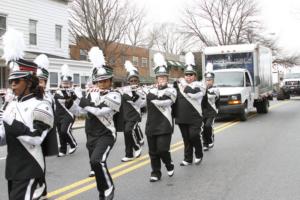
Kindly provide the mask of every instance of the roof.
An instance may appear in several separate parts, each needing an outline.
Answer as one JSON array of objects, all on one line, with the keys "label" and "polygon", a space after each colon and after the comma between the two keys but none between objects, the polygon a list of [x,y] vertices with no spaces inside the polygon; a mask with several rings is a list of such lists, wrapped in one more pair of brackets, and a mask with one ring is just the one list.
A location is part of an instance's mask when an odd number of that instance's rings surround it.
[{"label": "roof", "polygon": [[167,63],[168,67],[178,67],[182,69],[184,69],[185,68],[184,63],[183,63],[179,61],[167,60]]},{"label": "roof", "polygon": [[203,52],[204,52],[205,55],[216,54],[221,54],[237,52],[251,52],[258,48],[258,44],[241,44],[239,45],[230,45],[222,46],[206,47]]}]

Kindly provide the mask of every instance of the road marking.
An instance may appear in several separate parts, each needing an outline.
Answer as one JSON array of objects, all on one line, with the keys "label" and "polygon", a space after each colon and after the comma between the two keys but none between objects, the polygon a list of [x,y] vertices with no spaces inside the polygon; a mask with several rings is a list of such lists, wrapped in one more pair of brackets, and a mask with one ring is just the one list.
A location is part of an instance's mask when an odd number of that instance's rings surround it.
[{"label": "road marking", "polygon": [[[56,198],[56,200],[66,200],[79,194],[87,191],[92,189],[96,187],[96,182],[92,183],[76,190],[72,192],[66,194],[60,197]],[[150,159],[148,159],[146,160],[116,173],[112,174],[112,178],[115,179],[119,177],[144,166],[150,163]],[[216,133],[221,131],[238,123],[240,122],[238,121],[234,121],[226,123],[226,126],[222,125],[219,126],[214,129],[218,129],[215,131]],[[178,150],[183,148],[184,146],[182,141],[178,142],[177,142],[170,151],[173,152],[178,151]],[[76,184],[77,182],[74,184],[64,187],[66,189],[62,192],[64,192],[73,188],[79,186]],[[49,193],[47,197],[49,198],[53,196],[57,195],[57,193],[56,191],[61,191],[58,193],[63,193],[61,192],[62,188],[53,192]],[[144,157],[149,157],[149,155],[145,155]],[[95,180],[93,179],[91,180],[87,181],[89,182]],[[118,166],[114,168],[118,168],[120,166]],[[83,182],[86,183],[88,182]]]},{"label": "road marking", "polygon": [[[75,188],[79,186],[90,182],[95,180],[95,178],[86,178],[79,181],[77,181],[71,184],[56,190],[48,193],[47,197],[49,198],[57,195],[67,191]],[[134,160],[129,162],[123,163],[117,166],[110,169],[109,170],[110,173],[113,173],[121,169],[134,164],[143,160],[149,158],[149,155],[147,154]],[[229,125],[235,121],[231,121],[233,122],[227,122],[223,124],[216,127],[215,126],[215,131],[228,125]],[[182,140],[178,142],[171,145],[171,148],[174,148],[183,144]]]},{"label": "road marking", "polygon": [[[115,179],[119,177],[144,166],[150,163],[149,155],[148,154],[141,157],[130,162],[119,165],[109,170],[111,174],[112,173],[115,172],[127,166],[134,165],[130,167],[116,173],[112,174],[112,178]],[[93,178],[87,178],[60,189],[54,191],[48,194],[48,198],[59,194],[63,192],[65,192],[85,183],[87,183],[96,180]],[[87,191],[92,189],[96,187],[96,183],[95,182],[88,185],[66,194],[62,196],[57,198],[56,200],[66,200],[79,194]],[[233,120],[235,121],[228,122],[214,128],[216,134],[217,133],[222,132],[222,131],[231,127],[241,122],[239,121]],[[181,141],[171,145],[171,150],[169,151],[174,152],[184,147],[182,141]],[[269,109],[273,109],[282,105],[290,103],[291,102],[283,102],[269,107],[271,108]],[[249,118],[252,118],[258,114],[254,113],[249,116]],[[148,159],[135,165],[132,164],[139,162],[145,159]]]}]

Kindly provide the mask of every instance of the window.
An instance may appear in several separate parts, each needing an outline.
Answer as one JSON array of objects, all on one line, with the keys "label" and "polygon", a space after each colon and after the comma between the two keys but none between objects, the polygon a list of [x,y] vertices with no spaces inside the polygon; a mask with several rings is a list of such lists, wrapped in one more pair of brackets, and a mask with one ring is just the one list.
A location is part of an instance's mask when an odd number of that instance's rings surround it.
[{"label": "window", "polygon": [[142,65],[140,66],[144,67],[148,67],[148,59],[146,58],[142,58]]},{"label": "window", "polygon": [[30,18],[29,23],[29,44],[32,45],[37,45],[37,21],[35,20],[31,20]]},{"label": "window", "polygon": [[58,25],[55,25],[55,44],[56,46],[54,47],[59,48],[61,48],[62,44],[61,46],[62,40],[62,26]]},{"label": "window", "polygon": [[89,80],[89,76],[82,76],[80,77],[81,79],[81,88],[84,89],[86,88],[86,84],[87,84]]},{"label": "window", "polygon": [[80,84],[80,74],[73,74],[73,82],[74,86],[79,86]]},{"label": "window", "polygon": [[6,31],[6,25],[7,27],[6,20],[6,15],[0,14],[0,38]]},{"label": "window", "polygon": [[80,49],[80,60],[87,60],[87,56],[88,54],[87,50],[83,49]]},{"label": "window", "polygon": [[134,66],[138,67],[138,63],[139,65],[138,61],[138,57],[134,56],[133,57],[132,62]]},{"label": "window", "polygon": [[56,72],[50,72],[50,88],[57,88],[58,86],[58,73]]},{"label": "window", "polygon": [[247,72],[245,73],[246,79],[246,87],[252,86],[251,85],[251,83],[250,78]]}]

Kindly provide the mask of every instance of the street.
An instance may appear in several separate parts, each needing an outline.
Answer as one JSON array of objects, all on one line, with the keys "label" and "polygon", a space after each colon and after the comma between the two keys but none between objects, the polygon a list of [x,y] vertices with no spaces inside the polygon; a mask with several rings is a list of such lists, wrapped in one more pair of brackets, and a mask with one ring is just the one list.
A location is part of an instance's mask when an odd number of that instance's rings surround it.
[{"label": "street", "polygon": [[[175,175],[169,178],[163,164],[162,166],[162,179],[156,183],[149,183],[150,171],[150,164],[146,140],[142,156],[134,161],[126,163],[121,163],[121,158],[125,155],[123,134],[119,132],[117,141],[108,159],[108,164],[113,177],[116,189],[115,194],[116,200],[206,200],[289,200],[300,199],[300,192],[299,188],[300,182],[300,131],[300,98],[293,98],[288,101],[271,101],[269,114],[261,114],[251,113],[247,122],[239,122],[233,118],[227,118],[219,120],[215,123],[215,147],[204,154],[204,158],[201,164],[182,167],[178,165],[183,158],[183,145],[180,132],[176,126],[172,141],[171,151],[175,167]],[[49,199],[76,199],[93,200],[99,198],[94,179],[87,177],[90,171],[87,151],[85,145],[85,140],[84,128],[74,130],[74,135],[79,145],[79,149],[72,155],[60,158],[56,157],[47,158],[47,178]],[[0,147],[0,199],[7,199],[7,183],[4,176],[5,172],[5,147]]]}]

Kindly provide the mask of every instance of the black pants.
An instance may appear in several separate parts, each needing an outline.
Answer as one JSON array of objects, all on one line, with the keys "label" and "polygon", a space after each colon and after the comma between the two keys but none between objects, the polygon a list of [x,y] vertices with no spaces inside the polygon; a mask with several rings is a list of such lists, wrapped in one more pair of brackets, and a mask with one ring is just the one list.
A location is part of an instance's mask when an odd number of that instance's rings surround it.
[{"label": "black pants", "polygon": [[140,144],[137,137],[136,132],[137,127],[138,123],[139,122],[130,121],[126,121],[125,123],[124,130],[125,148],[125,156],[128,157],[133,157],[133,150],[137,150],[140,148]]},{"label": "black pants", "polygon": [[173,136],[170,134],[163,134],[165,135],[161,135],[147,136],[149,150],[149,154],[151,161],[152,173],[150,174],[154,174],[158,177],[161,177],[161,161],[164,163],[167,169],[171,169],[173,167],[172,165],[172,161],[170,151],[171,137]]},{"label": "black pants", "polygon": [[140,145],[144,143],[144,137],[141,129],[139,125],[139,122],[136,126],[135,130],[134,128],[135,134]]},{"label": "black pants", "polygon": [[215,117],[206,117],[204,118],[203,119],[204,127],[202,135],[203,137],[203,144],[207,146],[208,145],[212,143],[213,143],[214,139],[213,129],[213,125],[214,123]]},{"label": "black pants", "polygon": [[178,124],[183,138],[184,144],[184,160],[187,162],[192,163],[193,159],[193,152],[195,149],[195,154],[196,158],[202,158],[203,156],[202,142],[201,141],[202,124],[198,125],[188,124]]},{"label": "black pants", "polygon": [[34,200],[39,199],[42,195],[45,188],[45,186],[43,178],[32,178],[34,179],[24,180],[8,180],[8,192],[9,200]]},{"label": "black pants", "polygon": [[71,148],[73,148],[77,146],[77,143],[74,137],[73,136],[72,131],[72,127],[74,122],[74,118],[73,120],[68,119],[64,119],[64,120],[59,121],[56,123],[57,129],[59,135],[60,145],[60,152],[66,154],[67,150],[67,145],[69,144]]},{"label": "black pants", "polygon": [[111,187],[114,186],[113,183],[112,179],[107,167],[106,161],[111,150],[115,142],[115,138],[112,135],[108,134],[108,135],[101,136],[98,140],[93,143],[95,144],[87,144],[88,150],[90,154],[90,162],[92,169],[95,173],[96,182],[97,184],[97,188],[99,192],[99,196],[104,197],[105,191]]}]

